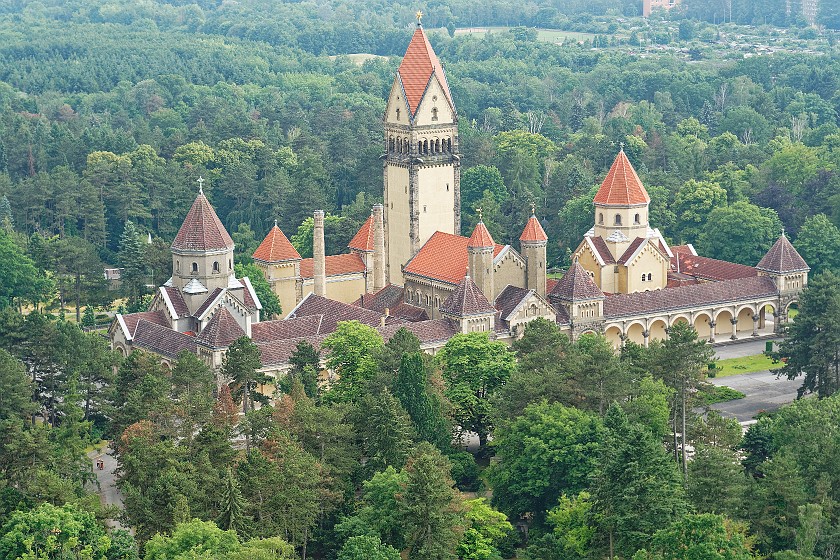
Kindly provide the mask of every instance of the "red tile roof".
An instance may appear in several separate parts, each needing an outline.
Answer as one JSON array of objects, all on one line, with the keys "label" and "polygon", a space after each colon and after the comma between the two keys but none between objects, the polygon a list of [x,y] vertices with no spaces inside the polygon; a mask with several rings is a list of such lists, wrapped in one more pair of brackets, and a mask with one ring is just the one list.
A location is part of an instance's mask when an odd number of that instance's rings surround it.
[{"label": "red tile roof", "polygon": [[383,314],[349,304],[330,299],[310,293],[300,303],[290,314],[289,318],[297,318],[315,315],[323,316],[320,327],[320,333],[325,334],[333,332],[338,322],[355,320],[367,325],[376,327],[381,325]]},{"label": "red tile roof", "polygon": [[348,245],[349,248],[364,251],[368,251],[372,252],[374,249],[374,238],[373,217],[371,214],[360,228]]},{"label": "red tile roof", "polygon": [[244,331],[231,314],[226,307],[220,307],[213,315],[211,319],[197,337],[195,342],[214,348],[226,348],[235,340],[245,335]]},{"label": "red tile roof", "polygon": [[628,260],[632,257],[635,252],[645,240],[645,238],[637,237],[631,243],[625,251],[617,261],[620,264],[626,264]]},{"label": "red tile roof", "polygon": [[189,308],[186,304],[182,294],[176,287],[166,286],[164,289],[178,317],[186,317],[190,316]]},{"label": "red tile roof", "polygon": [[604,302],[604,317],[609,318],[646,315],[650,313],[701,306],[709,306],[748,299],[766,297],[771,298],[777,296],[777,287],[771,278],[764,276],[714,282],[710,282],[665,289],[607,296]]},{"label": "red tile roof", "polygon": [[234,243],[227,231],[221,222],[204,194],[200,193],[195,200],[173,242],[171,248],[176,250],[199,251],[209,251],[233,249]]},{"label": "red tile roof", "polygon": [[604,294],[598,287],[588,273],[579,262],[574,262],[553,289],[549,295],[552,298],[568,301],[575,301],[604,298]]},{"label": "red tile roof", "polygon": [[479,221],[475,227],[471,236],[469,239],[468,248],[474,247],[475,248],[495,247],[495,243],[491,235],[487,229],[483,221]]},{"label": "red tile roof", "polygon": [[269,263],[280,262],[288,260],[300,260],[301,258],[297,251],[277,225],[275,224],[253,254],[254,259]]},{"label": "red tile roof", "polygon": [[412,115],[416,113],[433,73],[437,77],[449,102],[454,106],[444,71],[422,28],[418,26],[408,46],[404,57],[399,67],[398,71],[409,106]]},{"label": "red tile roof", "polygon": [[520,241],[528,242],[547,241],[548,238],[544,230],[536,216],[532,214],[527,223],[520,237]]},{"label": "red tile roof", "polygon": [[546,293],[550,293],[556,286],[559,282],[559,280],[552,278],[547,278],[546,281]]},{"label": "red tile roof", "polygon": [[132,345],[144,349],[175,359],[182,351],[196,352],[196,343],[193,337],[173,330],[167,326],[164,326],[142,319],[137,324]]},{"label": "red tile roof", "polygon": [[308,315],[310,316],[299,317],[281,320],[265,321],[252,324],[251,331],[251,337],[255,343],[260,343],[292,338],[297,338],[318,335],[320,331],[323,315]]},{"label": "red tile roof", "polygon": [[354,305],[384,314],[386,309],[390,312],[404,301],[404,288],[393,284],[388,284],[377,292],[370,294],[363,294],[359,299],[354,302]]},{"label": "red tile roof", "polygon": [[622,149],[616,158],[594,199],[594,204],[615,205],[623,206],[630,205],[640,205],[650,203],[650,198],[636,172]]},{"label": "red tile roof", "polygon": [[194,316],[198,318],[202,317],[211,306],[219,299],[223,292],[225,288],[215,288],[207,297],[204,301],[195,312]]},{"label": "red tile roof", "polygon": [[[330,276],[357,273],[363,273],[366,269],[364,263],[359,255],[354,253],[349,254],[335,255],[329,255],[325,257],[325,262],[326,276]],[[314,260],[311,258],[301,259],[301,271],[300,273],[302,278],[314,278]]]},{"label": "red tile roof", "polygon": [[787,273],[804,271],[808,271],[811,269],[783,233],[766,254],[755,268],[764,271],[775,273]]},{"label": "red tile roof", "polygon": [[497,297],[494,303],[495,308],[499,311],[501,320],[505,320],[524,299],[530,294],[530,290],[512,285],[508,285]]},{"label": "red tile roof", "polygon": [[257,344],[261,355],[261,362],[263,366],[267,366],[287,364],[291,355],[295,352],[298,344],[302,342],[307,342],[319,350],[322,343],[327,334],[278,340]]},{"label": "red tile roof", "polygon": [[456,289],[450,294],[440,307],[440,312],[457,317],[461,317],[491,313],[495,313],[496,309],[491,304],[475,283],[469,276],[465,276],[458,285]]},{"label": "red tile roof", "polygon": [[[413,258],[406,264],[404,272],[446,282],[454,285],[459,283],[466,273],[468,262],[467,247],[470,241],[468,238],[438,231],[434,233]],[[494,257],[500,253],[504,246],[496,244],[494,250]]]},{"label": "red tile roof", "polygon": [[757,276],[758,272],[755,268],[743,265],[701,256],[696,256],[686,252],[677,252],[671,262],[671,271],[701,279],[714,281],[729,280]]},{"label": "red tile roof", "polygon": [[161,326],[169,328],[169,323],[164,312],[160,311],[148,312],[149,311],[122,315],[122,318],[128,330],[128,334],[133,337],[139,321],[144,320],[155,324]]},{"label": "red tile roof", "polygon": [[606,244],[605,240],[602,237],[598,236],[589,238],[593,243],[595,249],[605,264],[615,264],[615,260]]}]

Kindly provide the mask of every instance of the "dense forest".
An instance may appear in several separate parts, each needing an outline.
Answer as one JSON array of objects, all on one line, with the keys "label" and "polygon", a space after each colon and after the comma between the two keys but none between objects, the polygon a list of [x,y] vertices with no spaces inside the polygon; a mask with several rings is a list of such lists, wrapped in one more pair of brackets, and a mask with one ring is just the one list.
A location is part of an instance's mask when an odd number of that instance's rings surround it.
[{"label": "dense forest", "polygon": [[[700,1],[642,21],[639,2],[573,1],[324,2],[19,0],[0,4],[0,348],[0,558],[174,559],[264,559],[413,560],[584,559],[830,560],[840,544],[839,398],[840,279],[840,54],[831,28],[839,28],[836,3],[823,0],[815,29],[778,0]],[[812,281],[779,358],[786,362],[782,375],[803,376],[803,394],[817,393],[760,419],[749,431],[704,409],[719,396],[705,380],[711,351],[690,329],[674,328],[666,341],[643,348],[628,342],[619,354],[598,335],[570,341],[551,322],[533,321],[512,349],[479,334],[455,336],[435,358],[421,354],[418,340],[404,330],[385,343],[374,329],[346,322],[317,349],[301,343],[273,404],[262,397],[257,348],[245,338],[234,343],[222,367],[228,386],[192,354],[183,354],[170,372],[142,351],[121,360],[98,334],[82,332],[118,305],[143,310],[147,284],[160,285],[171,275],[169,246],[198,190],[198,178],[237,245],[237,271],[251,276],[262,300],[269,289],[248,260],[274,219],[306,255],[313,209],[327,210],[327,251],[340,253],[382,195],[382,111],[397,67],[411,35],[418,6],[458,108],[465,232],[474,227],[477,206],[496,240],[515,244],[533,202],[549,236],[549,260],[561,269],[593,220],[594,191],[622,146],[652,197],[650,221],[673,243],[692,243],[703,254],[754,266],[784,228],[812,269]],[[100,506],[87,454],[102,438],[112,441],[125,511]],[[745,56],[731,44],[742,35],[772,46],[774,53]],[[104,266],[122,267],[122,292],[110,291],[101,274]],[[481,445],[470,454],[450,440],[452,434],[477,433]],[[340,380],[328,388],[315,382],[321,358]],[[573,39],[544,40],[544,29],[573,30]],[[135,533],[111,528],[116,517]]]}]

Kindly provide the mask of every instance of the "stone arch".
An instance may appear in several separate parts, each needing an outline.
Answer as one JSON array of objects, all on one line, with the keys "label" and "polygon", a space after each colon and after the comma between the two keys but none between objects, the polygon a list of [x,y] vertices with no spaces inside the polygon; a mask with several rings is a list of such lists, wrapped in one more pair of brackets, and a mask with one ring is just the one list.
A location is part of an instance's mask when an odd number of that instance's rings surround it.
[{"label": "stone arch", "polygon": [[739,308],[735,316],[738,318],[737,331],[753,331],[753,317],[755,314],[755,308],[751,305],[746,305]]},{"label": "stone arch", "polygon": [[658,318],[651,321],[648,329],[650,334],[649,340],[663,340],[667,339],[667,329],[668,325],[665,319]]},{"label": "stone arch", "polygon": [[636,321],[626,327],[625,333],[627,337],[627,339],[637,344],[641,345],[645,345],[645,338],[643,334],[646,331],[645,326],[643,323]]},{"label": "stone arch", "polygon": [[715,335],[733,335],[733,326],[731,322],[733,318],[733,313],[729,308],[719,310],[715,315]]},{"label": "stone arch", "polygon": [[621,347],[622,343],[622,332],[619,326],[615,325],[612,325],[605,330],[605,337],[613,347],[617,349]]},{"label": "stone arch", "polygon": [[711,329],[710,324],[712,320],[711,315],[707,312],[700,312],[695,317],[692,325],[697,332],[699,338],[708,338],[711,334]]},{"label": "stone arch", "polygon": [[691,323],[689,317],[685,315],[676,315],[670,318],[670,326],[672,326],[678,323],[679,322],[685,323],[690,325]]}]

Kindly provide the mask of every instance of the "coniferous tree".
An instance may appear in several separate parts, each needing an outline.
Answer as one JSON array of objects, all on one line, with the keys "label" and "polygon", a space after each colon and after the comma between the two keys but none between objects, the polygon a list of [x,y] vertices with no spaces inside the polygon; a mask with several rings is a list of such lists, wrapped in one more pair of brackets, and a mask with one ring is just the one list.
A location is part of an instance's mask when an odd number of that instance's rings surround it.
[{"label": "coniferous tree", "polygon": [[234,475],[230,466],[228,466],[223,482],[222,495],[220,501],[219,514],[216,520],[217,525],[224,530],[235,530],[241,536],[245,536],[247,524],[244,512],[248,507],[242,495],[238,481]]},{"label": "coniferous tree", "polygon": [[126,221],[120,241],[118,260],[122,269],[121,280],[125,293],[129,300],[129,305],[135,304],[142,294],[146,276],[145,248],[139,231],[132,221]]},{"label": "coniferous tree", "polygon": [[403,466],[411,448],[414,436],[414,430],[409,417],[399,402],[386,388],[376,394],[368,394],[361,398],[352,417],[364,456],[368,459],[365,465],[374,471],[382,470],[390,465],[399,468]]},{"label": "coniferous tree", "polygon": [[394,394],[411,419],[420,438],[431,443],[442,450],[447,449],[451,444],[452,430],[442,412],[440,396],[434,393],[430,389],[428,368],[423,354],[419,352],[403,354],[397,377],[394,382]]},{"label": "coniferous tree", "polygon": [[660,442],[644,427],[630,423],[620,407],[613,403],[608,410],[604,420],[607,434],[602,447],[601,460],[593,485],[593,512],[597,515],[599,543],[603,550],[611,558],[615,556],[628,557],[645,546],[655,532],[683,515],[687,510],[682,483],[677,468]]}]

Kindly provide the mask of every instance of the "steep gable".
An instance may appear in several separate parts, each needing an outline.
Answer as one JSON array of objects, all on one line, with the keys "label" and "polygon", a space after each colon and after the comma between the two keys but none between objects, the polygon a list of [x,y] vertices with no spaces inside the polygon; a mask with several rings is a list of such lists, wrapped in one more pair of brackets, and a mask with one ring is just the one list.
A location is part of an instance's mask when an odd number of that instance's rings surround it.
[{"label": "steep gable", "polygon": [[398,74],[402,83],[403,88],[412,116],[416,113],[430,80],[434,74],[437,79],[449,103],[454,107],[448,84],[441,64],[430,44],[422,27],[418,25],[407,48],[405,55],[398,69]]}]

